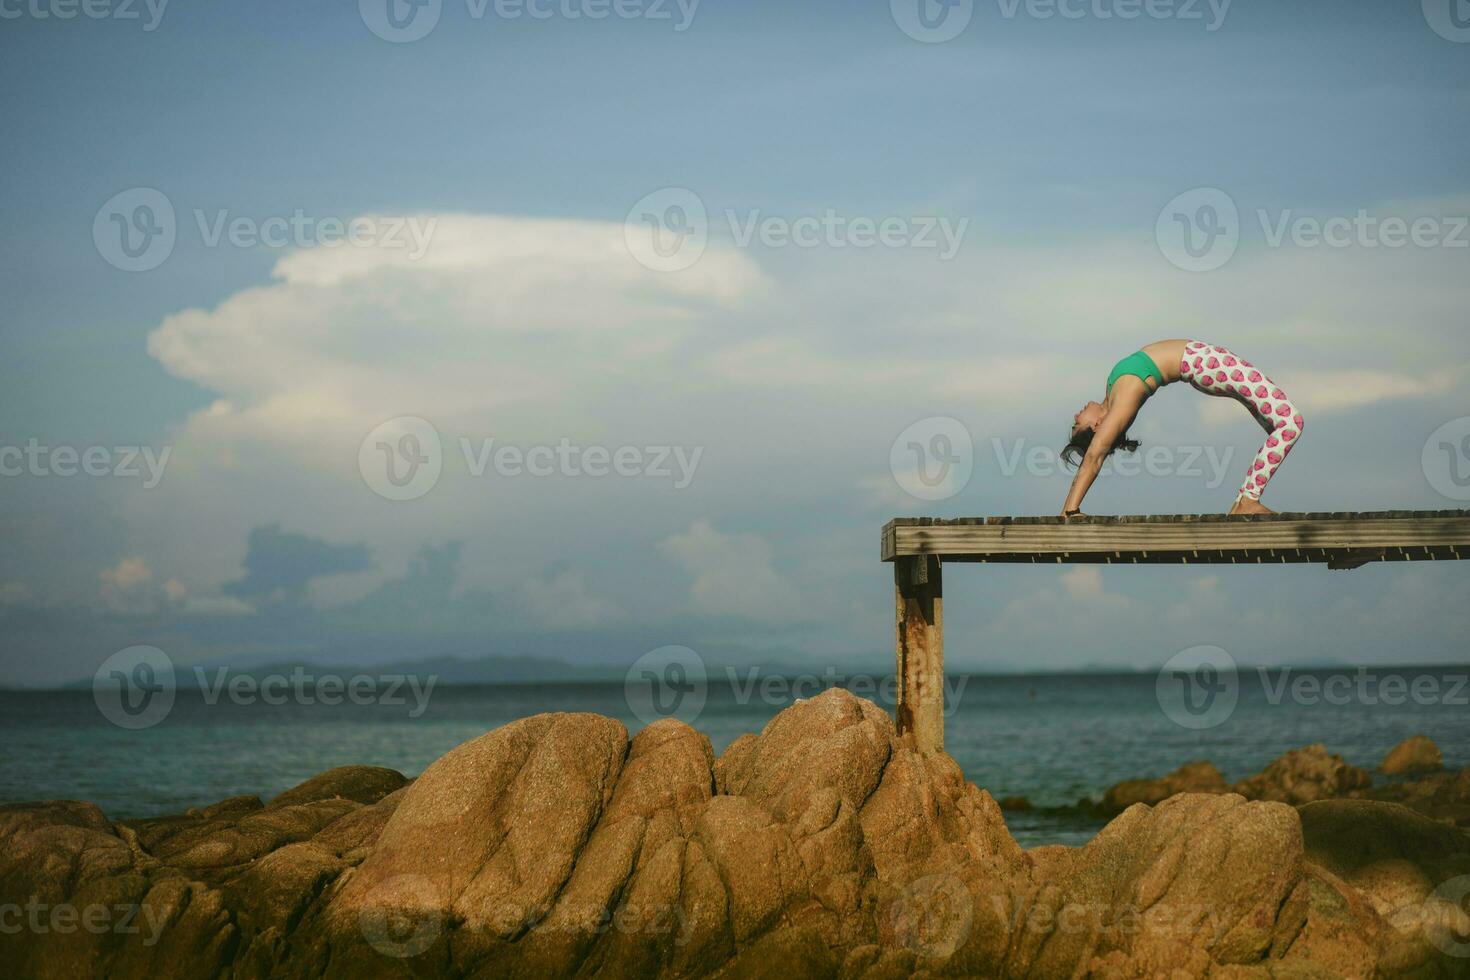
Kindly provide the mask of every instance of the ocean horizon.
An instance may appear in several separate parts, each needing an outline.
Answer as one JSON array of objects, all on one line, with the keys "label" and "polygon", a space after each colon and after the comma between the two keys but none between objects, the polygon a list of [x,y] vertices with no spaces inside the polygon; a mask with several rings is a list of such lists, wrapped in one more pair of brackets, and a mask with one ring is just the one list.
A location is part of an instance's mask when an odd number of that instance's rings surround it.
[{"label": "ocean horizon", "polygon": [[[717,755],[742,734],[759,731],[787,705],[837,685],[893,711],[891,676],[848,677],[841,685],[820,684],[820,673],[751,677],[738,667],[734,683],[716,668],[694,701],[660,703],[619,680],[569,680],[489,684],[392,681],[380,668],[362,667],[357,687],[290,687],[244,671],[205,689],[181,682],[165,714],[134,730],[116,725],[90,690],[0,691],[0,737],[12,748],[11,763],[0,775],[0,803],[76,798],[96,803],[112,819],[158,816],[246,794],[269,798],[326,769],[355,764],[386,766],[413,777],[453,747],[519,718],[547,711],[593,712],[617,718],[634,735],[653,716],[672,713],[707,734]],[[1350,763],[1372,771],[1391,747],[1410,735],[1425,734],[1441,746],[1447,768],[1470,765],[1470,666],[1430,666],[1239,670],[1231,698],[1193,691],[1192,715],[1157,673],[949,674],[945,747],[971,781],[999,799],[1024,797],[1033,809],[1008,811],[1007,824],[1022,846],[1085,843],[1103,822],[1077,805],[1125,779],[1160,776],[1193,759],[1210,760],[1232,782],[1254,774],[1285,751],[1318,742]]]}]

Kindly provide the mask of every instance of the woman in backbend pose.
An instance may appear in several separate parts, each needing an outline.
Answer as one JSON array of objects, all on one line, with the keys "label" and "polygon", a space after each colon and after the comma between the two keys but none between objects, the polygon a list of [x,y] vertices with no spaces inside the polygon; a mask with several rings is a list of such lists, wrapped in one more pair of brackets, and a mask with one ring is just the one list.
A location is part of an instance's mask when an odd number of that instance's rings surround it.
[{"label": "woman in backbend pose", "polygon": [[1265,514],[1274,513],[1259,502],[1266,485],[1303,432],[1303,417],[1293,401],[1257,367],[1223,347],[1192,340],[1165,340],[1148,345],[1116,363],[1109,377],[1103,402],[1090,401],[1074,416],[1070,441],[1061,454],[1064,461],[1078,468],[1062,511],[1063,516],[1079,515],[1082,502],[1098,474],[1104,459],[1119,448],[1134,452],[1140,444],[1128,438],[1127,431],[1142,404],[1160,387],[1183,379],[1205,394],[1230,397],[1244,404],[1268,434],[1264,444],[1254,458],[1230,514]]}]

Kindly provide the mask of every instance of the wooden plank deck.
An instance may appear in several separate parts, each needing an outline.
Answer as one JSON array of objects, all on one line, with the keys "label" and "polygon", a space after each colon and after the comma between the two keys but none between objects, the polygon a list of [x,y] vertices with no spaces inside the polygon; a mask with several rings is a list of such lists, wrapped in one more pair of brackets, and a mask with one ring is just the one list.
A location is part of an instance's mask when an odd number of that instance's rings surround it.
[{"label": "wooden plank deck", "polygon": [[1470,510],[1352,513],[1288,513],[1244,516],[1208,515],[1093,516],[1066,520],[1060,517],[897,518],[882,529],[882,560],[890,561],[907,556],[934,555],[946,562],[1263,564],[1317,562],[1340,568],[1357,567],[1370,561],[1453,560],[1470,557]]},{"label": "wooden plank deck", "polygon": [[1470,510],[1352,513],[1286,513],[1271,515],[1170,515],[1099,517],[898,518],[882,527],[881,558],[893,564],[896,599],[897,726],[923,753],[944,751],[943,565],[952,562],[1262,564],[1320,562],[1331,568],[1355,568],[1372,561],[1451,560],[1470,558]]}]

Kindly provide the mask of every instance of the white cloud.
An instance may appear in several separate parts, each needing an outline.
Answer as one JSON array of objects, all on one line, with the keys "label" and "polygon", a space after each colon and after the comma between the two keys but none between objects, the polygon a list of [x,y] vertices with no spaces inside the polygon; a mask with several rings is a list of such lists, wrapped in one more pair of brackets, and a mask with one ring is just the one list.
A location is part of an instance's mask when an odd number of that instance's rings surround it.
[{"label": "white cloud", "polygon": [[[944,414],[963,420],[975,436],[977,472],[968,493],[942,506],[962,507],[983,493],[1014,513],[1053,513],[1066,477],[991,483],[990,438],[1052,446],[1079,401],[1100,395],[1108,366],[1137,345],[1172,333],[1223,342],[1264,364],[1317,414],[1391,398],[1400,407],[1462,388],[1467,352],[1458,340],[1463,270],[1435,259],[1407,267],[1398,256],[1242,252],[1227,268],[1206,276],[1182,276],[1151,247],[1093,242],[1021,246],[977,240],[949,264],[918,254],[760,251],[760,258],[714,245],[692,269],[667,275],[646,270],[626,253],[621,224],[440,214],[427,253],[415,263],[404,250],[308,248],[281,259],[272,282],[236,293],[211,310],[187,310],[166,318],[150,338],[150,350],[171,373],[204,387],[215,399],[174,432],[168,479],[129,501],[128,522],[135,539],[160,542],[147,560],[206,596],[238,574],[247,530],[283,519],[333,540],[367,542],[378,568],[357,578],[360,592],[404,565],[428,541],[465,540],[463,586],[514,595],[525,586],[507,555],[535,554],[542,567],[575,568],[581,577],[552,577],[526,613],[575,627],[622,617],[686,613],[668,604],[670,566],[640,558],[615,575],[581,564],[589,554],[647,554],[651,542],[689,576],[696,611],[786,623],[807,614],[777,570],[770,542],[820,507],[843,535],[868,534],[873,509],[917,514],[938,508],[903,497],[887,472],[892,437],[916,419]],[[679,443],[706,448],[696,484],[676,493],[648,481],[470,478],[457,444],[460,436],[506,444]],[[368,431],[398,414],[428,417],[443,437],[443,476],[423,499],[395,504],[373,495],[357,470],[357,449]],[[1247,416],[1231,401],[1171,391],[1139,419],[1144,437],[1187,444],[1198,411],[1255,439]],[[1058,600],[1112,602],[1087,571],[1059,583]],[[844,563],[818,594],[872,573],[868,566]],[[736,513],[760,534],[717,532]],[[1424,363],[1437,365],[1414,385]]]},{"label": "white cloud", "polygon": [[140,557],[129,557],[121,560],[114,566],[103,570],[100,574],[100,593],[103,604],[112,611],[123,613],[143,613],[151,611],[156,605],[156,596],[153,589],[153,575],[146,562]]},{"label": "white cloud", "polygon": [[675,563],[690,576],[690,597],[697,611],[718,616],[741,616],[763,621],[779,621],[802,618],[806,613],[794,589],[772,566],[773,550],[765,540],[753,533],[727,534],[717,531],[708,520],[698,520],[687,531],[667,537],[657,545],[660,553]]},{"label": "white cloud", "polygon": [[623,612],[615,603],[591,593],[581,572],[568,569],[547,578],[528,581],[515,590],[514,600],[534,624],[553,629],[582,629],[613,624],[623,619]]}]

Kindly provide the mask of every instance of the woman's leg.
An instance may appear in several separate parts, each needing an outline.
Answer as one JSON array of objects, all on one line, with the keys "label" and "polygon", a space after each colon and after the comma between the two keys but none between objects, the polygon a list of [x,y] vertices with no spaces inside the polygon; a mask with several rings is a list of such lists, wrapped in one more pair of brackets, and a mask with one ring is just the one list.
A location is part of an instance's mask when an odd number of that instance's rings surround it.
[{"label": "woman's leg", "polygon": [[1243,510],[1260,512],[1259,500],[1267,485],[1304,430],[1304,418],[1294,402],[1262,372],[1249,362],[1223,347],[1193,341],[1188,344],[1181,365],[1181,375],[1199,390],[1208,394],[1232,397],[1246,405],[1267,434],[1266,440],[1252,461],[1237,499],[1243,498],[1250,503]]}]

